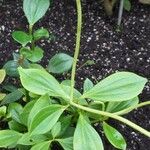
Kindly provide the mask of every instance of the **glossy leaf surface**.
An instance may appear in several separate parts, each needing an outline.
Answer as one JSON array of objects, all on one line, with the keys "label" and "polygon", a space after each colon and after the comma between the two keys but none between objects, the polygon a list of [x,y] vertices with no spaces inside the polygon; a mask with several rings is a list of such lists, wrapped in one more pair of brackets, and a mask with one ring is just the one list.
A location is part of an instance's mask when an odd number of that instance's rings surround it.
[{"label": "glossy leaf surface", "polygon": [[73,149],[76,150],[103,150],[104,148],[103,149],[103,144],[99,135],[95,130],[85,119],[83,115],[80,115],[79,119],[78,120],[77,126],[75,130],[73,142]]},{"label": "glossy leaf surface", "polygon": [[57,54],[50,59],[48,66],[48,71],[54,73],[62,73],[66,72],[71,69],[73,63],[73,59],[72,57],[68,55],[63,53],[58,53],[60,54]]},{"label": "glossy leaf surface", "polygon": [[84,98],[89,98],[98,101],[108,102],[109,101],[124,101],[129,100],[135,97],[141,93],[147,81],[147,79],[137,75],[133,73],[127,72],[117,72],[119,73],[115,73],[104,79],[97,84],[90,90],[88,91],[84,94],[83,95]]},{"label": "glossy leaf surface", "polygon": [[37,30],[36,30],[33,35],[34,39],[34,40],[38,40],[42,38],[49,38],[49,33],[47,29],[42,28]]},{"label": "glossy leaf surface", "polygon": [[115,147],[119,149],[125,150],[126,148],[126,142],[122,135],[114,128],[109,125],[105,122],[103,124],[103,129],[106,136],[110,143]]}]

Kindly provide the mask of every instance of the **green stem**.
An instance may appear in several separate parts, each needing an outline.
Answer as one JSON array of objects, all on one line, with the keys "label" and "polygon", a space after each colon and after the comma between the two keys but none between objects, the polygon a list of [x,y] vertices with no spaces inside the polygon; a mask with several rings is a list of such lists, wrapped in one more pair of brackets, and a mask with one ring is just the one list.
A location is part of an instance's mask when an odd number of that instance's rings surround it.
[{"label": "green stem", "polygon": [[70,104],[75,107],[83,110],[89,112],[96,114],[103,115],[101,116],[106,116],[117,120],[125,124],[126,124],[134,129],[147,136],[150,137],[150,132],[144,129],[132,122],[127,119],[124,118],[119,116],[112,113],[101,111],[96,110],[86,107],[83,106],[75,103],[71,101]]},{"label": "green stem", "polygon": [[77,61],[80,49],[81,34],[82,24],[82,13],[81,2],[80,0],[76,0],[77,10],[78,17],[77,26],[77,30],[76,41],[76,45],[75,49],[74,58],[72,70],[71,75],[71,94],[70,92],[71,101],[73,101],[74,86],[75,84],[75,76]]},{"label": "green stem", "polygon": [[128,113],[135,109],[148,105],[150,105],[150,101],[145,101],[147,102],[143,102],[134,106],[132,106],[121,111],[116,112],[113,114],[118,115],[123,115]]},{"label": "green stem", "polygon": [[29,25],[29,33],[32,37],[31,46],[31,50],[34,50],[35,46],[35,42],[33,36],[33,25]]}]

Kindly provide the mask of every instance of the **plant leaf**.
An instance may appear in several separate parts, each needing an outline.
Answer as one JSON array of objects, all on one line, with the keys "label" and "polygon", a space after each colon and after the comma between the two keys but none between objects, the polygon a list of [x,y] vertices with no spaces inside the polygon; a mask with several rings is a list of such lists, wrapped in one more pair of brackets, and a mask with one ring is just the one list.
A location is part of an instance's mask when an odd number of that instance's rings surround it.
[{"label": "plant leaf", "polygon": [[72,57],[68,55],[63,53],[59,53],[59,54],[54,55],[50,60],[47,68],[49,72],[55,73],[59,73],[58,74],[66,72],[71,69],[73,63],[73,59]]},{"label": "plant leaf", "polygon": [[34,39],[34,40],[38,40],[42,38],[49,38],[49,33],[47,29],[42,28],[37,30],[36,30],[33,35]]},{"label": "plant leaf", "polygon": [[88,91],[93,88],[94,85],[92,81],[87,78],[86,79],[84,82],[84,86],[83,90],[84,88],[84,93]]},{"label": "plant leaf", "polygon": [[1,101],[5,98],[6,94],[4,93],[0,93],[0,101]]},{"label": "plant leaf", "polygon": [[49,150],[50,142],[49,141],[46,141],[39,143],[35,145],[30,149],[32,150]]},{"label": "plant leaf", "polygon": [[37,114],[32,121],[30,127],[29,126],[29,130],[31,134],[31,135],[42,134],[43,134],[51,130],[54,125],[55,125],[62,113],[63,113],[64,109],[61,105],[57,105],[53,104],[55,105],[51,105],[47,107],[46,107],[43,109],[38,113]]},{"label": "plant leaf", "polygon": [[51,96],[56,96],[60,97],[69,98],[62,89],[60,85],[56,79],[51,75],[45,71],[37,69],[24,69],[20,67],[18,70],[20,70],[19,71],[21,82],[24,87],[24,88],[33,93],[40,95],[44,95],[48,93]]},{"label": "plant leaf", "polygon": [[37,114],[39,112],[44,108],[50,105],[50,99],[48,95],[47,94],[42,96],[34,103],[34,105],[31,110],[28,117],[28,126],[30,126],[30,124],[34,118]]},{"label": "plant leaf", "polygon": [[31,55],[27,57],[27,59],[33,62],[36,62],[41,60],[43,56],[43,52],[44,52],[41,48],[37,47],[35,47],[34,50],[31,51]]},{"label": "plant leaf", "polygon": [[131,9],[131,4],[130,0],[124,0],[124,9],[128,11],[132,10]]},{"label": "plant leaf", "polygon": [[23,46],[24,46],[30,42],[31,42],[32,38],[32,36],[27,34],[28,33],[26,33],[22,31],[14,31],[12,34],[13,39],[19,43]]},{"label": "plant leaf", "polygon": [[61,130],[61,122],[57,122],[54,126],[51,131],[53,138],[56,138],[59,134]]},{"label": "plant leaf", "polygon": [[82,114],[80,114],[78,121],[77,126],[75,130],[73,142],[73,149],[76,150],[102,150],[104,149],[103,146],[102,142],[100,137],[93,127],[87,122]]},{"label": "plant leaf", "polygon": [[0,118],[6,115],[6,111],[7,107],[6,106],[2,106],[1,108],[0,106]]},{"label": "plant leaf", "polygon": [[11,93],[6,95],[3,100],[2,99],[1,105],[8,104],[16,101],[20,99],[23,95],[23,93],[18,89],[16,90]]},{"label": "plant leaf", "polygon": [[115,147],[119,149],[125,150],[126,148],[126,142],[122,135],[114,128],[109,125],[105,122],[103,124],[103,129],[106,136],[110,143]]},{"label": "plant leaf", "polygon": [[29,102],[25,105],[25,106],[22,113],[20,115],[20,119],[22,124],[26,126],[28,125],[28,117],[30,112],[33,107],[35,102],[37,101],[33,100]]},{"label": "plant leaf", "polygon": [[23,3],[23,9],[26,16],[30,25],[34,25],[37,21],[43,17],[48,9],[50,4],[50,1],[48,0],[31,0],[33,1],[29,0],[24,0]]},{"label": "plant leaf", "polygon": [[8,107],[8,113],[11,115],[12,119],[19,123],[21,123],[20,120],[20,115],[23,111],[23,109],[22,105],[21,105],[17,103],[11,103]]},{"label": "plant leaf", "polygon": [[19,75],[18,74],[18,70],[17,69],[19,66],[18,62],[13,60],[11,60],[7,62],[3,67],[5,70],[7,75],[14,77],[18,77]]},{"label": "plant leaf", "polygon": [[22,135],[22,134],[12,130],[1,130],[0,133],[0,145],[1,149],[2,147],[6,147],[5,148],[9,146],[16,145],[17,143],[17,142]]},{"label": "plant leaf", "polygon": [[101,81],[90,90],[83,94],[82,98],[89,98],[98,101],[108,102],[109,101],[124,101],[129,100],[139,95],[142,91],[146,82],[147,82],[147,79],[137,75],[133,73],[127,72],[120,72],[113,74]]},{"label": "plant leaf", "polygon": [[114,113],[115,112],[117,112],[130,107],[138,104],[139,102],[139,101],[138,97],[136,97],[130,100],[119,102],[109,102],[107,106],[106,111]]},{"label": "plant leaf", "polygon": [[73,137],[68,137],[70,138],[60,139],[57,140],[61,146],[62,146],[64,150],[73,150]]},{"label": "plant leaf", "polygon": [[4,69],[0,69],[0,85],[2,83],[6,75],[6,71]]}]

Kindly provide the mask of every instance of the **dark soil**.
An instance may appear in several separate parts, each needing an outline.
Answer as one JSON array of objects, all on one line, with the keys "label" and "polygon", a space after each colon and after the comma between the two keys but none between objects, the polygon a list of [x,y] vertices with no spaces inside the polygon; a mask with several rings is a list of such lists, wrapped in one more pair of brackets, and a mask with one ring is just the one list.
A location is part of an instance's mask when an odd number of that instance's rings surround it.
[{"label": "dark soil", "polygon": [[[86,77],[91,78],[94,82],[103,78],[116,71],[122,71],[122,70],[134,72],[147,78],[150,78],[150,6],[140,4],[134,0],[132,3],[132,10],[129,12],[124,12],[122,24],[122,32],[118,33],[116,32],[117,10],[112,17],[107,17],[100,2],[95,0],[84,0],[83,5],[83,29],[82,36],[81,53],[79,59],[79,67],[87,60],[95,60],[95,65],[85,67],[77,71],[77,82],[76,86],[81,88],[82,84]],[[66,0],[54,0],[52,6],[45,17],[39,22],[35,28],[44,27],[54,34],[56,38],[55,41],[41,41],[40,44],[45,51],[45,57],[41,63],[46,66],[48,64],[48,60],[57,52],[64,52],[73,55],[75,43],[76,19],[76,9],[74,1]],[[17,30],[21,30],[23,29],[27,31],[27,19],[23,16],[22,5],[22,1],[18,0],[0,0],[0,67],[2,67],[7,60],[11,59],[13,51],[18,50],[19,46],[13,40],[11,36],[12,31]],[[126,138],[128,145],[128,150],[148,150],[150,146],[150,139],[144,136],[130,128],[117,122],[111,121],[111,124],[121,132]],[[144,107],[129,114],[126,117],[144,128],[150,131],[150,107]],[[150,83],[148,83],[145,88],[143,94],[140,96],[142,101],[150,100]],[[106,150],[112,150],[113,148],[106,142]]]}]

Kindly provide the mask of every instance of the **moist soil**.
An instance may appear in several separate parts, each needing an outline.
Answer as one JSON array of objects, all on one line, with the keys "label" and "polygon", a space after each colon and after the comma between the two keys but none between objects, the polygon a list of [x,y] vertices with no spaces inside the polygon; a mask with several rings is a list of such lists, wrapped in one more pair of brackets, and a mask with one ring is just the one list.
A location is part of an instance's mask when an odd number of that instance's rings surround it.
[{"label": "moist soil", "polygon": [[[150,77],[150,6],[141,4],[134,0],[132,2],[132,7],[130,12],[124,11],[122,23],[122,32],[116,32],[116,27],[118,7],[116,7],[114,14],[110,18],[106,15],[100,1],[92,0],[94,1],[87,0],[83,0],[82,6],[83,8],[83,22],[81,46],[81,52],[79,57],[78,68],[88,60],[94,60],[95,64],[90,66],[86,66],[78,70],[76,74],[76,87],[82,89],[83,83],[86,77],[90,79],[94,82],[98,81],[117,71],[130,71],[149,79]],[[63,52],[73,55],[75,44],[76,20],[76,6],[74,1],[66,0],[55,0],[51,5],[51,7],[44,18],[35,26],[35,29],[39,27],[45,27],[53,34],[53,38],[50,40],[43,40],[38,43],[44,50],[45,54],[44,58],[40,63],[45,66],[48,64],[48,60],[56,53]],[[11,33],[15,30],[23,30],[28,31],[27,21],[23,13],[22,6],[22,1],[18,0],[0,0],[0,67],[2,67],[6,61],[12,59],[12,52],[18,51],[19,45],[12,40]],[[146,150],[150,149],[150,139],[128,127],[116,121],[110,120],[111,125],[118,129],[125,137],[128,145],[127,150]],[[150,131],[150,107],[146,107],[139,109],[132,112],[125,117],[131,120],[146,129]],[[148,83],[140,97],[140,102],[150,100],[150,83]],[[104,140],[105,150],[110,150],[114,149],[110,145],[107,140]],[[96,126],[97,131],[102,135],[100,126]],[[64,78],[68,78],[65,75]]]}]

